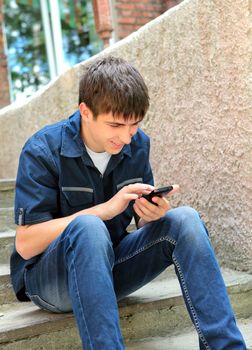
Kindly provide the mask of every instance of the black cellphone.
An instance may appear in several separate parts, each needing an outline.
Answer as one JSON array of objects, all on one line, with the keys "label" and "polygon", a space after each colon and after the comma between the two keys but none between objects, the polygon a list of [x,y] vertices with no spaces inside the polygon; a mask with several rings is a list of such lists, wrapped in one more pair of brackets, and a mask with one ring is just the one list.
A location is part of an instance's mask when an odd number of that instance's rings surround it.
[{"label": "black cellphone", "polygon": [[162,197],[166,195],[173,190],[173,186],[165,186],[167,187],[158,188],[154,190],[147,195],[142,195],[142,197],[146,199],[150,202],[151,202],[156,205],[157,205],[156,203],[152,202],[152,198],[156,196],[158,197]]}]

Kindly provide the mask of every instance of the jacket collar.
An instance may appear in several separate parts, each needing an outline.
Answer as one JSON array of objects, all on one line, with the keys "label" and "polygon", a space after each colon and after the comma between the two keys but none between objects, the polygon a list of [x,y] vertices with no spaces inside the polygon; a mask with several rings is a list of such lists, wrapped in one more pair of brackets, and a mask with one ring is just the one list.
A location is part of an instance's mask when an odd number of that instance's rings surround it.
[{"label": "jacket collar", "polygon": [[83,153],[83,143],[81,139],[80,132],[80,114],[77,110],[74,114],[69,117],[63,125],[62,135],[61,154],[62,156],[69,157],[80,157]]}]

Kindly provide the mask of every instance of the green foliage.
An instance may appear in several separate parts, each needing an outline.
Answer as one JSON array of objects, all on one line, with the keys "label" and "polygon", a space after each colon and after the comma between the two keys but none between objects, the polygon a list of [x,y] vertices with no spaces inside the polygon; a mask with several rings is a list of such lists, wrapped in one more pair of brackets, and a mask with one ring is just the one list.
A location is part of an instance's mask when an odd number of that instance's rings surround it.
[{"label": "green foliage", "polygon": [[[23,96],[29,96],[43,85],[47,84],[50,80],[45,41],[45,37],[42,22],[39,0],[4,0],[4,18],[5,32],[7,40],[8,54],[8,63],[11,75],[13,99]],[[86,59],[102,50],[102,44],[96,35],[91,0],[84,1],[82,0],[59,0],[64,51],[64,60],[66,65],[71,66]]]},{"label": "green foliage", "polygon": [[74,1],[68,1],[68,6],[63,7],[63,14],[62,11],[62,3],[60,0],[61,6],[61,17],[62,31],[64,46],[65,61],[69,63],[71,66],[88,58],[102,50],[102,43],[98,37],[95,30],[95,26],[93,16],[92,1],[90,0],[84,2],[80,0]]},{"label": "green foliage", "polygon": [[28,96],[29,96],[41,86],[49,82],[48,64],[47,63],[44,37],[42,27],[40,9],[25,5],[20,3],[17,7],[14,1],[9,0],[4,2],[4,17],[5,31],[7,39],[8,53],[8,63],[11,75],[12,87],[12,91],[14,99],[17,97],[18,93],[26,91]]}]

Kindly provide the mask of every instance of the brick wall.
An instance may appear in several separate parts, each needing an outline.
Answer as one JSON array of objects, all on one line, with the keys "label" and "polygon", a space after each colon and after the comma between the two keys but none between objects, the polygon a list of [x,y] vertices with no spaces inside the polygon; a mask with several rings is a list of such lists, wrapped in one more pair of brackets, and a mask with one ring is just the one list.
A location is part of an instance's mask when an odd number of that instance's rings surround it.
[{"label": "brick wall", "polygon": [[166,10],[170,9],[172,7],[177,5],[184,0],[164,0],[164,5]]},{"label": "brick wall", "polygon": [[159,16],[164,10],[163,0],[143,0],[139,1],[131,0],[114,0],[115,9],[117,26],[117,35],[118,39],[122,39],[142,26],[153,19]]},{"label": "brick wall", "polygon": [[145,24],[157,17],[170,8],[181,2],[183,0],[111,0],[93,0],[94,16],[95,17],[96,29],[106,47],[109,43],[112,31],[114,31],[116,41],[122,39],[138,29]]},{"label": "brick wall", "polygon": [[4,107],[10,103],[9,85],[8,78],[8,74],[7,61],[6,56],[4,51],[3,30],[2,31],[3,17],[3,0],[0,0],[0,108]]}]

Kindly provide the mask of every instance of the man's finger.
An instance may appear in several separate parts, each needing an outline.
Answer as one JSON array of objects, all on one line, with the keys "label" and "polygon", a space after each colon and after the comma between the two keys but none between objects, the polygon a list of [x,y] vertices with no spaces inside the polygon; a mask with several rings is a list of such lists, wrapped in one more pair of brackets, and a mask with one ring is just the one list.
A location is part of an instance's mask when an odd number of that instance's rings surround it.
[{"label": "man's finger", "polygon": [[180,186],[177,184],[172,185],[173,187],[172,192],[171,190],[168,194],[169,196],[174,194],[178,192],[179,192]]},{"label": "man's finger", "polygon": [[171,209],[171,207],[169,202],[164,196],[163,198],[157,197],[153,197],[153,202],[157,204],[159,209],[164,210],[162,211],[166,212]]},{"label": "man's finger", "polygon": [[132,193],[147,194],[153,190],[154,188],[154,186],[146,184],[138,183],[134,183],[136,184],[131,184],[127,186],[124,187],[124,190],[129,193]]},{"label": "man's finger", "polygon": [[153,215],[153,213],[147,212],[144,210],[144,207],[139,207],[135,202],[134,207],[133,205],[134,210],[138,216],[144,219],[149,222],[150,221],[152,221],[156,219],[156,215]]},{"label": "man's finger", "polygon": [[136,200],[138,198],[138,194],[134,193],[125,193],[124,195],[124,199],[129,201],[134,200]]}]

